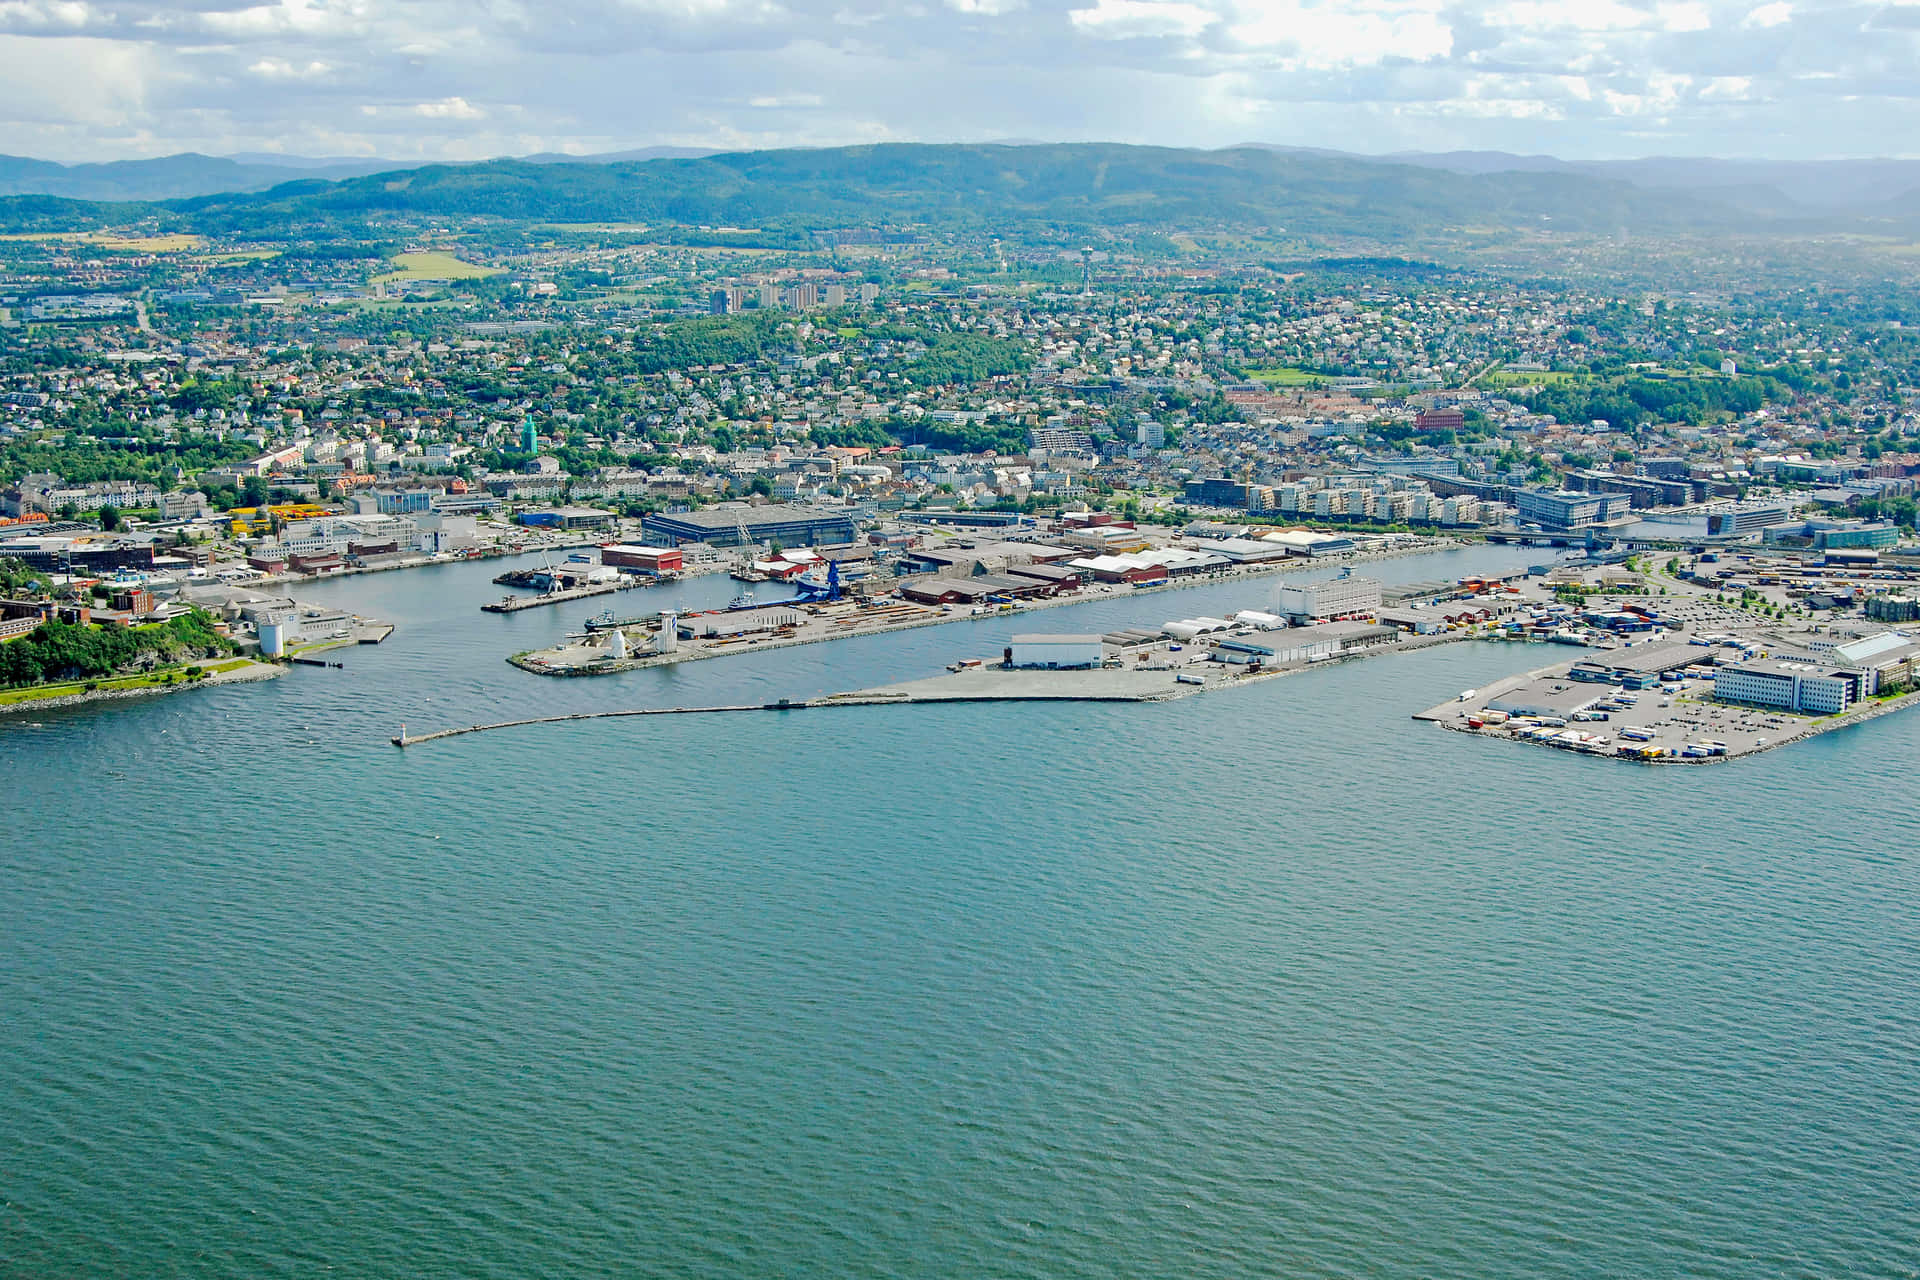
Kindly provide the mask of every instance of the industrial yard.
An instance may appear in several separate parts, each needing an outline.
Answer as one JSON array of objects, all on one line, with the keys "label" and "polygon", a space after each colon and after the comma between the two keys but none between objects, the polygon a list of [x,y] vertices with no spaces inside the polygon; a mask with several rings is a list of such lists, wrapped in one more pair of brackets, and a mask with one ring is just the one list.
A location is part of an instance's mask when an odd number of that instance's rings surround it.
[{"label": "industrial yard", "polygon": [[[1504,679],[1482,690],[1469,690],[1414,717],[1451,730],[1614,759],[1657,764],[1698,763],[1739,758],[1907,707],[1920,699],[1912,690],[1912,644],[1893,666],[1861,663],[1848,667],[1844,644],[1821,654],[1774,655],[1751,646],[1781,643],[1781,638],[1750,635],[1713,644],[1652,642],[1599,659],[1585,658]],[[1838,688],[1834,703],[1822,702],[1830,685]],[[1847,697],[1848,684],[1860,692]]]}]

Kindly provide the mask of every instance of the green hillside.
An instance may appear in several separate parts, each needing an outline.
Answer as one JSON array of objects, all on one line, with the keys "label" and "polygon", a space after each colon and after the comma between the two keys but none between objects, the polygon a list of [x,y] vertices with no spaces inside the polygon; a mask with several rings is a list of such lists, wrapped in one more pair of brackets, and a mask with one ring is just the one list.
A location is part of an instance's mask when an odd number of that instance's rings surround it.
[{"label": "green hillside", "polygon": [[272,233],[300,225],[352,224],[403,215],[472,216],[553,222],[618,222],[779,230],[917,225],[947,228],[1180,226],[1404,241],[1453,228],[1668,231],[1705,229],[1753,219],[1701,196],[1650,192],[1622,182],[1575,173],[1515,172],[1470,175],[1314,154],[1247,149],[1200,151],[1099,144],[1020,146],[890,144],[882,146],[754,152],[617,164],[533,164],[517,161],[426,167],[332,182],[303,180],[264,191],[137,206],[69,204],[45,198],[0,201],[0,224],[45,227],[65,217],[82,226],[115,214],[155,213],[166,224],[204,232]]}]

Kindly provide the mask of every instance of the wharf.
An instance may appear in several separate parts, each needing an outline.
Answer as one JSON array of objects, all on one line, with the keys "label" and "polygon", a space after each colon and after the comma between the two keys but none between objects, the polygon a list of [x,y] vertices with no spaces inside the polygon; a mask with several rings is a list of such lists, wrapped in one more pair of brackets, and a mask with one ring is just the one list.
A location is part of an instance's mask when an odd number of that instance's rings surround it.
[{"label": "wharf", "polygon": [[628,584],[620,582],[587,585],[525,597],[510,596],[481,606],[483,611],[498,614],[506,614],[594,597],[628,589]]},{"label": "wharf", "polygon": [[769,607],[793,605],[807,615],[799,627],[762,636],[687,642],[669,653],[637,653],[627,658],[607,660],[598,647],[575,643],[511,655],[506,661],[533,674],[560,677],[611,675],[659,666],[943,624],[1007,618],[1041,610],[1208,586],[1279,573],[1316,571],[1444,549],[1449,543],[1426,545],[1319,561],[1291,560],[1256,564],[1147,587],[1098,586],[1061,596],[1025,601],[1010,609],[985,609],[956,606],[920,606],[896,600],[855,612],[830,605],[803,606],[789,601],[770,602]]},{"label": "wharf", "polygon": [[[1868,699],[1839,714],[1818,715],[1715,701],[1711,676],[1684,679],[1671,692],[1657,686],[1627,694],[1613,685],[1572,681],[1567,662],[1501,680],[1483,689],[1470,691],[1412,717],[1454,732],[1554,748],[1607,759],[1659,765],[1713,763],[1743,758],[1920,704],[1920,692]],[[1635,700],[1624,706],[1617,700],[1624,696]],[[1599,718],[1573,721],[1575,714]]]},{"label": "wharf", "polygon": [[389,740],[398,748],[474,733],[544,724],[646,716],[818,710],[844,707],[1013,702],[1147,703],[1171,701],[1203,693],[1249,686],[1325,666],[1456,642],[1469,638],[1461,633],[1426,637],[1409,637],[1400,642],[1351,651],[1319,664],[1293,663],[1265,668],[1230,667],[1199,661],[1075,670],[1013,669],[984,665],[921,680],[805,699],[708,707],[649,708],[564,714],[458,727],[409,736],[404,727]]}]

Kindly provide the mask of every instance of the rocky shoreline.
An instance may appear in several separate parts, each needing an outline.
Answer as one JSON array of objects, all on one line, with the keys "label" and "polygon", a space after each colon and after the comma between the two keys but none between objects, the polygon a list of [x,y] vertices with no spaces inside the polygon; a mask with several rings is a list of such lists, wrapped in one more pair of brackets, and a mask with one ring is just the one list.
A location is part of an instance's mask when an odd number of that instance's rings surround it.
[{"label": "rocky shoreline", "polygon": [[0,706],[0,717],[29,711],[65,708],[88,703],[158,696],[217,685],[255,682],[273,679],[285,674],[286,668],[280,665],[252,662],[246,666],[223,672],[211,673],[199,680],[181,680],[169,685],[146,685],[132,688],[102,689],[27,699]]}]

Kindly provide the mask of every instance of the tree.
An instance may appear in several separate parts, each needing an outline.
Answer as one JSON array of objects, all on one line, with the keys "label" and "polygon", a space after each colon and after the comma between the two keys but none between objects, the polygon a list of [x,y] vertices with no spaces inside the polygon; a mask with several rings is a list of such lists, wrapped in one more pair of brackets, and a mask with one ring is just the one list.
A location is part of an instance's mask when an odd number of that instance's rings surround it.
[{"label": "tree", "polygon": [[111,504],[105,504],[98,510],[98,520],[101,527],[104,531],[112,532],[122,528],[122,521],[121,514],[118,508]]}]

